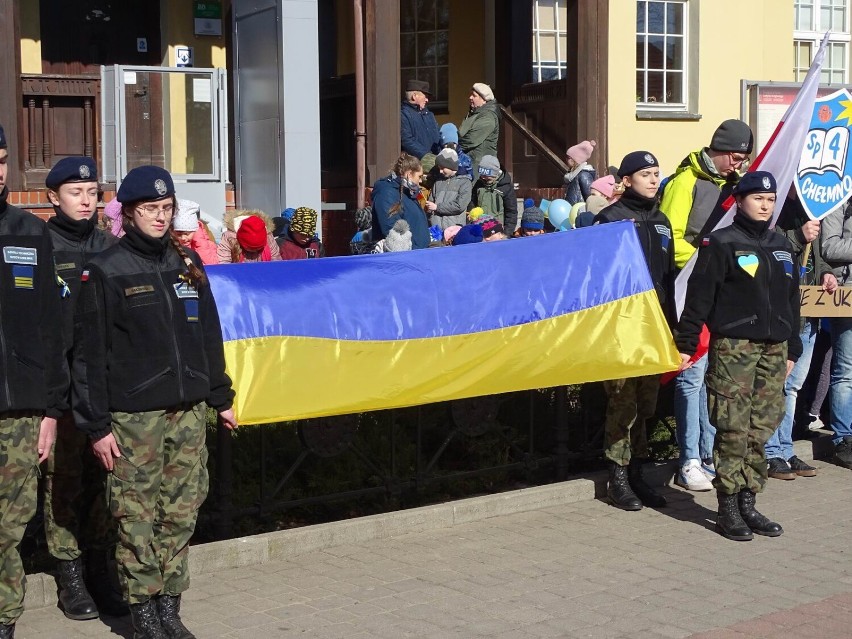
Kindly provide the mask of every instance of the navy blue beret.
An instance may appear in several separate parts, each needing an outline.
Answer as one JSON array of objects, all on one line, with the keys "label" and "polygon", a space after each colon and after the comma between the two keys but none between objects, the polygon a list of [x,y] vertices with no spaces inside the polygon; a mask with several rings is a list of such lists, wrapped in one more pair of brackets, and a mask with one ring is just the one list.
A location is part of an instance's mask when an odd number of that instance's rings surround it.
[{"label": "navy blue beret", "polygon": [[617,177],[622,177],[631,175],[636,172],[649,167],[658,167],[659,163],[653,154],[647,151],[639,151],[630,152],[624,157],[617,172]]},{"label": "navy blue beret", "polygon": [[98,177],[96,163],[92,158],[81,156],[74,156],[61,159],[55,164],[48,174],[45,180],[45,184],[47,188],[55,190],[64,183],[73,182],[98,182]]},{"label": "navy blue beret", "polygon": [[0,149],[4,149],[7,148],[7,142],[4,130],[1,124],[0,126]]},{"label": "navy blue beret", "polygon": [[774,177],[770,172],[764,171],[752,171],[744,174],[735,186],[733,190],[734,194],[743,196],[752,193],[775,193],[777,189],[776,181]]},{"label": "navy blue beret", "polygon": [[122,182],[116,195],[117,199],[124,204],[137,202],[158,200],[175,194],[174,182],[169,172],[159,166],[145,165],[133,169],[128,173]]}]

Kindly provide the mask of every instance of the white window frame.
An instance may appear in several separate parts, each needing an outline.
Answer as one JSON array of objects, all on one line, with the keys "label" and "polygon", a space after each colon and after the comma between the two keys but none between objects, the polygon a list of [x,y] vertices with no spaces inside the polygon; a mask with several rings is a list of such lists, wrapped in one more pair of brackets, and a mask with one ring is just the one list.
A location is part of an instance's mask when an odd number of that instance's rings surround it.
[{"label": "white window frame", "polygon": [[[649,102],[644,100],[645,95],[638,95],[638,85],[636,105],[638,111],[651,112],[655,111],[688,113],[690,102],[690,81],[692,57],[690,51],[691,47],[690,36],[690,0],[643,0],[647,2],[644,7],[645,13],[645,33],[638,32],[639,5],[637,1],[637,22],[635,35],[637,44],[643,38],[644,54],[646,62],[648,58],[648,36],[660,36],[660,34],[648,34],[648,5],[652,2],[662,3],[667,5],[680,4],[683,8],[683,33],[676,37],[681,37],[683,41],[682,95],[680,101],[664,102]],[[647,75],[649,68],[640,66],[636,60],[636,73],[644,73],[645,87],[644,91],[647,92]],[[664,83],[668,80],[663,70]],[[653,72],[659,72],[659,69],[649,69]],[[665,37],[670,37],[666,32]]]},{"label": "white window frame", "polygon": [[[561,36],[567,36],[567,25],[560,24],[559,6],[567,6],[567,0],[554,0],[554,23],[555,29],[539,29],[539,0],[533,0],[533,50],[534,54],[533,65],[533,77],[532,82],[536,83],[546,81],[542,79],[542,69],[555,69],[557,73],[556,79],[563,79],[567,77],[567,51],[562,51]],[[554,35],[556,42],[556,59],[555,64],[550,61],[542,64],[540,35]]]},{"label": "white window frame", "polygon": [[[840,84],[848,84],[850,75],[850,42],[852,42],[852,29],[850,29],[850,20],[852,20],[852,3],[846,0],[840,2],[829,0],[794,0],[793,14],[794,28],[794,80],[798,82],[803,80],[812,60],[803,61],[798,59],[799,43],[807,43],[811,45],[812,54],[815,55],[825,32],[830,25],[822,26],[821,21],[821,10],[826,4],[832,7],[836,4],[845,4],[845,23],[842,31],[830,31],[829,36],[829,45],[842,45],[844,50],[843,57],[842,78],[838,80],[832,80],[834,73],[839,70],[835,67],[828,67],[830,55],[823,67],[823,71],[829,73],[828,79],[821,79],[821,83]],[[796,23],[797,9],[804,4],[813,8],[813,30],[801,29]]]}]

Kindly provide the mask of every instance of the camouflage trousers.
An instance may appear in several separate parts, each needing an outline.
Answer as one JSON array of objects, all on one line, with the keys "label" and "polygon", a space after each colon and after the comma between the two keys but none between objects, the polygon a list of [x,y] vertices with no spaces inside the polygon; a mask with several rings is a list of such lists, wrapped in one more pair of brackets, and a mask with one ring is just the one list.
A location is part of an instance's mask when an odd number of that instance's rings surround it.
[{"label": "camouflage trousers", "polygon": [[646,421],[655,414],[660,382],[658,375],[604,381],[604,387],[608,397],[605,423],[604,442],[604,455],[606,459],[622,466],[628,465],[632,457],[643,458],[648,456]]},{"label": "camouflage trousers", "polygon": [[38,462],[37,445],[41,416],[16,412],[0,414],[0,623],[7,625],[13,623],[22,615],[26,578],[18,547],[23,537],[27,523],[35,515],[37,507]]},{"label": "camouflage trousers", "polygon": [[717,491],[724,494],[735,494],[746,488],[756,492],[762,491],[768,476],[764,447],[783,417],[785,410],[783,391],[786,371],[787,343],[774,344],[731,338],[714,338],[711,342],[706,380],[710,421],[717,427],[714,448],[714,460],[716,475],[713,484]]},{"label": "camouflage trousers", "polygon": [[208,493],[207,449],[205,443],[205,403],[175,409],[135,413],[113,412],[112,432],[122,453],[107,481],[110,508],[118,523],[119,541],[116,552],[120,582],[128,603],[143,603],[158,594],[179,595],[189,587],[188,546],[196,524],[198,511]]},{"label": "camouflage trousers", "polygon": [[45,530],[48,549],[51,555],[58,560],[72,560],[80,558],[82,548],[105,549],[115,545],[117,538],[115,521],[109,511],[105,491],[106,473],[91,452],[87,436],[75,426],[72,415],[68,413],[59,420],[56,441],[52,455],[45,464]]}]

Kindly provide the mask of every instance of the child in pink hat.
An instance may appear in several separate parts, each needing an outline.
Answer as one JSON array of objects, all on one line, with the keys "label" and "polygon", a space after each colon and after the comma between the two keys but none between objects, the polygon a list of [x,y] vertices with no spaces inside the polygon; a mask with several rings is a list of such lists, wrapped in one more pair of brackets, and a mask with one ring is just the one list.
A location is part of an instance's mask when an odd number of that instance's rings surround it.
[{"label": "child in pink hat", "polygon": [[597,178],[595,170],[588,162],[596,145],[595,140],[583,141],[567,149],[566,153],[568,161],[569,172],[565,174],[564,179],[566,186],[565,198],[572,206],[585,200],[591,192],[591,185]]}]

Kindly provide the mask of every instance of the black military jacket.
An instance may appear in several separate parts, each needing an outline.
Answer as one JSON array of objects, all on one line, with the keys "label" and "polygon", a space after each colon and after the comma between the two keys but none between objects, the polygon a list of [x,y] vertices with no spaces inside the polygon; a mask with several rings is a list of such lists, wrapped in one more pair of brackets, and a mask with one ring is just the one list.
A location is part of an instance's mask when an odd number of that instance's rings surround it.
[{"label": "black military jacket", "polygon": [[[214,299],[208,284],[195,288],[184,280],[186,265],[168,239],[155,240],[130,228],[119,243],[96,256],[83,268],[80,300],[76,309],[72,378],[72,404],[77,425],[95,441],[110,433],[111,411],[138,412],[166,409],[204,400],[218,411],[230,408],[234,394],[226,372],[221,329]],[[187,249],[195,264],[203,269],[199,256]]]}]

